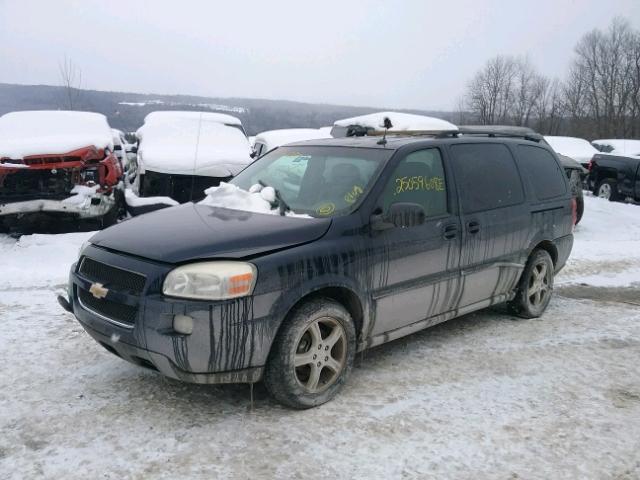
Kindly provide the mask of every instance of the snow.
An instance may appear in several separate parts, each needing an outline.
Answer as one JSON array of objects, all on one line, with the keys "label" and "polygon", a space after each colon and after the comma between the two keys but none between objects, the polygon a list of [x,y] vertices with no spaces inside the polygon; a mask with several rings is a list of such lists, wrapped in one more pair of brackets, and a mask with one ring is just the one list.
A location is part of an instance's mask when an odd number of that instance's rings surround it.
[{"label": "snow", "polygon": [[389,118],[393,126],[389,131],[455,131],[459,129],[453,124],[439,118],[397,112],[379,112],[340,120],[334,122],[334,126],[347,127],[355,125],[380,131],[384,130],[383,123],[385,118]]},{"label": "snow", "polygon": [[157,100],[151,100],[144,102],[132,102],[122,101],[117,103],[120,105],[141,107],[148,106],[156,106],[161,105],[171,107],[187,107],[202,108],[219,111],[225,111],[233,113],[243,114],[248,112],[248,108],[237,106],[231,106],[222,104],[210,103],[194,103],[174,102],[155,99]]},{"label": "snow", "polygon": [[146,117],[145,124],[136,132],[140,141],[138,152],[138,162],[140,173],[150,170],[161,173],[176,174],[191,174],[218,177],[226,177],[235,175],[251,162],[251,151],[247,138],[240,129],[220,123],[224,118],[235,118],[221,114],[203,114],[196,112],[153,112]]},{"label": "snow", "polygon": [[553,136],[544,136],[544,138],[555,152],[571,158],[582,164],[587,163],[592,159],[595,154],[600,153],[597,149],[590,144],[587,140],[575,137]]},{"label": "snow", "polygon": [[179,202],[169,197],[163,196],[141,197],[137,196],[132,190],[127,188],[125,191],[125,200],[127,204],[131,207],[138,207],[152,205],[163,204],[171,206],[179,205]]},{"label": "snow", "polygon": [[0,117],[0,158],[21,159],[28,156],[48,154],[62,154],[86,147],[93,146],[99,149],[108,148],[112,150],[113,146],[112,134],[105,116],[97,113],[70,111],[22,111],[8,113]]},{"label": "snow", "polygon": [[242,126],[241,121],[236,117],[226,114],[205,112],[187,111],[156,111],[148,114],[144,120],[144,124],[147,125],[157,122],[164,124],[171,121],[178,120],[188,120],[219,123],[227,125],[231,125]]},{"label": "snow", "polygon": [[[275,190],[271,186],[264,187],[259,184],[254,184],[248,192],[235,185],[224,182],[220,182],[219,187],[211,187],[205,190],[206,197],[198,203],[205,205],[257,213],[279,215],[279,209],[271,206],[276,200]],[[285,214],[288,216],[302,218],[311,218],[307,215],[299,214],[289,211]]]},{"label": "snow", "polygon": [[611,147],[614,150],[610,153],[625,155],[640,156],[640,140],[620,139],[601,139],[599,140],[595,140],[591,143],[594,144]]},{"label": "snow", "polygon": [[78,206],[86,205],[90,202],[91,198],[96,194],[99,188],[99,185],[92,186],[92,187],[80,185],[75,185],[71,191],[72,196],[71,196],[61,201],[65,203]]},{"label": "snow", "polygon": [[300,141],[321,139],[332,138],[329,132],[323,131],[319,129],[303,128],[295,128],[291,129],[283,129],[267,131],[257,134],[253,143],[263,143],[266,147],[262,150],[265,152],[282,145]]},{"label": "snow", "polygon": [[556,279],[559,284],[581,284],[599,287],[620,287],[634,285],[640,286],[640,206],[628,204],[611,202],[585,193],[585,212],[582,221],[578,224],[574,233],[574,247],[568,264]]},{"label": "snow", "polygon": [[[65,291],[69,267],[76,260],[79,248],[93,233],[22,236],[19,241],[0,234],[0,347],[5,361],[0,376],[0,477],[9,480],[29,478],[155,478],[305,478],[362,479],[393,478],[517,479],[639,478],[638,435],[640,428],[640,369],[635,367],[640,351],[640,287],[631,271],[639,267],[640,237],[640,206],[613,203],[587,195],[584,220],[576,228],[574,249],[567,268],[557,277],[554,296],[547,312],[540,319],[517,319],[500,308],[488,309],[456,319],[358,355],[357,363],[342,393],[328,404],[308,411],[291,411],[273,402],[261,384],[254,386],[254,404],[251,410],[248,385],[195,385],[176,382],[126,362],[107,352],[85,333],[76,320],[58,306],[54,295]],[[617,287],[597,287],[605,298],[569,297],[567,292],[589,291],[579,283],[618,278]],[[330,459],[311,470],[308,462],[300,459]],[[629,301],[615,299],[618,293],[630,291]]]}]

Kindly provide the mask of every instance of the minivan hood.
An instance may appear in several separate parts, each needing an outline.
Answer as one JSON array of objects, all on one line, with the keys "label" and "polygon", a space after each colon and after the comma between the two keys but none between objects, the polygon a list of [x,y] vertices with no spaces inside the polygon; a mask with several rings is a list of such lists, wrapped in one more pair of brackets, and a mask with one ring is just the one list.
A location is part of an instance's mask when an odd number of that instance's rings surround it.
[{"label": "minivan hood", "polygon": [[180,263],[198,259],[217,258],[240,258],[309,242],[317,239],[325,234],[331,223],[330,219],[288,217],[276,215],[247,212],[191,203],[187,203],[179,206],[163,209],[128,220],[99,232],[90,239],[91,244],[157,261],[172,263]]}]

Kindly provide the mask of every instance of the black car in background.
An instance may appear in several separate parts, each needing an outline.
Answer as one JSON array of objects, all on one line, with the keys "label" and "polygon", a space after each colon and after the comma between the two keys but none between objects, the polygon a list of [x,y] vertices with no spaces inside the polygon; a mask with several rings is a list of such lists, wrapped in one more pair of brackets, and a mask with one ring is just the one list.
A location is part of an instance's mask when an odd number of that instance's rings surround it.
[{"label": "black car in background", "polygon": [[325,403],[338,393],[349,375],[356,352],[402,337],[436,324],[505,301],[512,312],[527,318],[542,316],[551,298],[555,273],[563,267],[572,249],[576,204],[556,153],[535,139],[446,133],[435,136],[346,138],[304,142],[274,149],[238,174],[231,182],[244,191],[275,187],[274,215],[190,203],[138,217],[95,234],[70,270],[69,299],[60,298],[61,305],[73,312],[86,331],[106,349],[126,360],[183,381],[199,383],[263,382],[276,400],[295,408],[307,408]]},{"label": "black car in background", "polygon": [[640,203],[640,157],[631,155],[609,154],[596,154],[589,165],[589,187],[593,194],[612,201],[622,201],[629,199]]}]

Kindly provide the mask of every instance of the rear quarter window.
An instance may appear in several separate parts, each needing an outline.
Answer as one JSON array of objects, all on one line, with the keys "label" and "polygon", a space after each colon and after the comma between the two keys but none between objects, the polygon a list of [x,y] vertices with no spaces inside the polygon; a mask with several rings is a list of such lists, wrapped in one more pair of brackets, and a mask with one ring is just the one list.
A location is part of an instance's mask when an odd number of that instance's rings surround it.
[{"label": "rear quarter window", "polygon": [[525,145],[519,145],[517,150],[518,154],[518,162],[524,176],[527,177],[534,191],[535,196],[539,200],[544,200],[554,198],[565,194],[567,189],[564,179],[564,172],[552,154],[546,150],[540,147]]},{"label": "rear quarter window", "polygon": [[512,155],[508,148],[502,144],[482,143],[484,144],[460,144],[452,146],[454,172],[464,213],[471,213],[519,204],[524,201],[524,193],[519,173]]}]

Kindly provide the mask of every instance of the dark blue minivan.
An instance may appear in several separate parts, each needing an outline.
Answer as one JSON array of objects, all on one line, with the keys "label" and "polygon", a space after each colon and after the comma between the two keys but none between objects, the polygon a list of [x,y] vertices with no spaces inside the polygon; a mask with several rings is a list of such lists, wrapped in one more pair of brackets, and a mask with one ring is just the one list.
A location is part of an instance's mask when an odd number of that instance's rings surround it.
[{"label": "dark blue minivan", "polygon": [[230,182],[241,192],[273,187],[272,212],[256,213],[235,204],[230,208],[190,203],[137,217],[97,233],[82,250],[70,273],[69,298],[59,301],[105,349],[126,360],[180,380],[198,383],[263,382],[277,400],[294,408],[308,408],[329,401],[348,379],[355,353],[493,304],[507,302],[511,311],[524,317],[541,316],[550,301],[555,273],[564,266],[572,248],[575,207],[561,164],[553,151],[532,139],[450,134],[379,139],[375,137],[317,140],[277,148],[254,162]]}]

